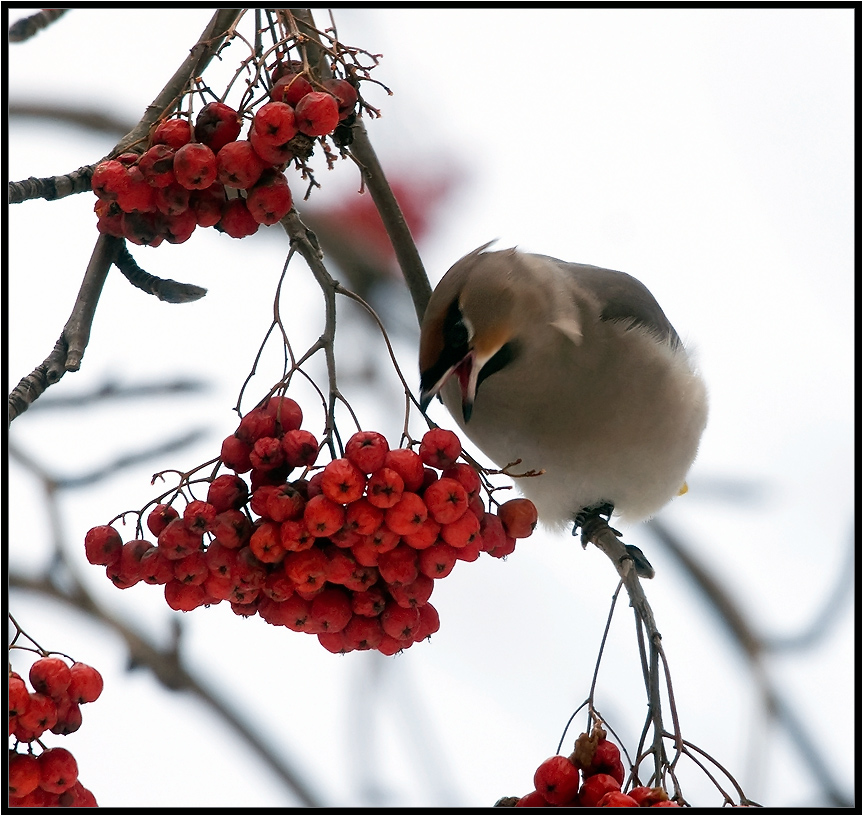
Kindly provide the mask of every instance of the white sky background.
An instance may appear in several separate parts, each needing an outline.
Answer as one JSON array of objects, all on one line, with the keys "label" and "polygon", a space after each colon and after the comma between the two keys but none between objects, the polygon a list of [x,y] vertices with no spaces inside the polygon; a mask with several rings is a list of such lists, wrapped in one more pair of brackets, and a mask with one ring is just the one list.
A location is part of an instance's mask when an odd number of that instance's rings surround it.
[{"label": "white sky background", "polygon": [[[366,126],[391,174],[459,168],[464,182],[421,252],[433,282],[462,254],[491,239],[571,260],[626,270],[646,283],[699,360],[710,391],[711,415],[687,494],[661,513],[664,522],[685,538],[767,634],[793,634],[810,622],[844,568],[853,530],[854,207],[852,10],[581,10],[341,9],[335,12],[341,40],[385,55],[375,75],[396,94],[368,93],[385,115]],[[185,657],[292,756],[328,805],[363,805],[362,761],[374,767],[387,804],[488,806],[501,796],[527,793],[537,764],[553,753],[568,715],[585,699],[616,578],[604,558],[567,537],[537,533],[507,559],[460,563],[432,596],[443,622],[439,634],[394,659],[326,653],[312,637],[237,618],[224,604],[183,616]],[[141,585],[121,593],[83,559],[85,530],[151,498],[150,475],[157,469],[192,466],[212,457],[236,421],[231,409],[271,317],[273,292],[288,248],[276,227],[241,242],[205,229],[183,245],[136,249],[135,258],[150,273],[208,286],[209,296],[185,307],[162,304],[109,275],[82,368],[45,395],[89,391],[110,376],[128,384],[179,375],[202,377],[213,385],[205,396],[64,412],[34,410],[15,421],[10,439],[60,474],[73,474],[202,424],[207,439],[165,461],[148,462],[91,491],[66,494],[66,535],[94,592],[121,616],[167,642],[171,614],[158,588]],[[193,700],[161,690],[146,671],[125,672],[123,652],[113,634],[59,606],[16,593],[11,611],[39,641],[98,667],[107,681],[103,698],[85,708],[81,731],[49,743],[69,746],[100,804],[118,806],[284,806],[294,802],[233,734]],[[799,755],[759,706],[745,662],[670,558],[644,530],[625,531],[648,555],[659,573],[647,586],[669,658],[684,735],[730,768],[754,800],[777,807],[825,805]],[[10,98],[103,107],[136,122],[208,23],[209,10],[72,10],[57,25],[9,51]],[[96,236],[92,195],[26,203],[9,211],[9,387],[45,359],[66,321]],[[814,649],[770,660],[771,671],[799,717],[827,741],[831,764],[850,798],[853,778],[853,621],[848,601],[836,607],[828,634]],[[363,334],[345,309],[345,387],[364,424],[397,442],[403,404],[379,339]],[[18,119],[8,129],[9,178],[60,174],[96,160],[112,148],[115,138]],[[645,710],[631,617],[621,603],[599,680],[598,706],[632,750]],[[10,564],[34,570],[48,557],[47,524],[34,481],[14,461],[9,468]],[[301,263],[291,270],[291,322],[300,349],[320,331],[320,298]],[[325,201],[355,194],[359,178],[348,161],[318,173]],[[721,800],[691,765],[682,775],[683,791],[695,805],[719,805]],[[406,375],[416,380],[415,340],[403,337],[398,348]],[[357,711],[375,711],[381,728],[357,732]],[[374,670],[381,670],[375,707],[361,693]],[[750,490],[748,501],[725,496],[719,487],[728,482]],[[372,395],[357,377],[369,365],[379,372]],[[253,404],[276,378],[263,375],[248,396]],[[449,775],[430,790],[426,776],[439,766]],[[226,65],[246,52],[238,42],[225,52]],[[432,417],[454,428],[437,403]],[[584,725],[579,716],[566,744]]]}]

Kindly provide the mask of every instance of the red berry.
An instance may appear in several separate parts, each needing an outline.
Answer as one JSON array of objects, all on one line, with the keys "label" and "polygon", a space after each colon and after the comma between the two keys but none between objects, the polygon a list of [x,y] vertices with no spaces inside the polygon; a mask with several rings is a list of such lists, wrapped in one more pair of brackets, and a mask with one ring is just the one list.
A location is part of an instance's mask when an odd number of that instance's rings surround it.
[{"label": "red berry", "polygon": [[321,484],[323,494],[332,501],[345,505],[355,501],[362,497],[366,484],[365,477],[361,470],[347,459],[343,458],[331,461],[324,469]]},{"label": "red berry", "polygon": [[[40,779],[40,766],[36,757],[30,754],[11,752],[9,758],[9,795],[13,800],[26,796],[38,788]],[[15,806],[14,801],[10,806]]]},{"label": "red berry", "polygon": [[[410,607],[422,607],[428,602],[434,586],[434,580],[419,572],[413,582],[397,584],[387,578],[379,563],[382,578],[387,582],[390,593],[395,601],[401,606]],[[397,548],[394,553],[398,553],[401,548]]]},{"label": "red berry", "polygon": [[274,145],[282,145],[295,136],[298,131],[295,122],[294,111],[291,106],[283,102],[274,101],[266,104],[259,108],[254,117],[253,125],[256,132],[260,138],[269,142]]},{"label": "red berry", "polygon": [[293,552],[299,552],[309,549],[315,545],[316,538],[310,533],[303,520],[287,520],[281,523],[280,528],[280,537],[281,543],[285,550]]},{"label": "red berry", "polygon": [[489,552],[497,547],[505,545],[507,537],[500,519],[497,515],[490,513],[486,513],[480,523],[480,533],[482,540],[481,551]]},{"label": "red berry", "polygon": [[516,807],[542,807],[546,808],[550,806],[548,802],[539,791],[534,790],[519,799],[515,806]]},{"label": "red berry", "polygon": [[165,238],[161,235],[164,218],[153,213],[134,211],[125,211],[122,217],[123,236],[128,240],[137,245],[154,247],[160,245]]},{"label": "red berry", "polygon": [[63,748],[52,748],[42,752],[38,758],[40,773],[40,780],[39,785],[42,789],[51,793],[61,793],[73,786],[78,779],[78,770],[77,763],[73,755],[67,750]]},{"label": "red berry", "polygon": [[346,591],[338,587],[332,587],[325,589],[312,600],[310,610],[312,625],[320,632],[340,632],[346,627],[352,615],[350,598]]},{"label": "red berry", "polygon": [[668,796],[666,791],[660,787],[655,787],[639,786],[629,790],[628,795],[637,802],[638,806],[643,807],[649,807],[657,805],[658,803],[668,801]]},{"label": "red berry", "polygon": [[666,800],[664,801],[659,801],[649,807],[681,807],[678,803],[671,800]]},{"label": "red berry", "polygon": [[583,770],[586,777],[599,773],[607,774],[615,778],[621,787],[625,777],[625,770],[620,757],[620,751],[614,743],[607,739],[602,738],[597,742],[589,768]]},{"label": "red berry", "polygon": [[258,231],[259,224],[249,211],[244,199],[238,198],[228,201],[224,206],[221,219],[218,224],[221,230],[233,238],[242,238],[253,234]]},{"label": "red berry", "polygon": [[279,73],[279,67],[274,72],[274,77],[278,74],[278,78],[274,78],[274,84],[270,94],[272,100],[291,105],[296,105],[304,96],[313,91],[312,85],[305,77],[287,70],[283,73]]},{"label": "red berry", "polygon": [[393,532],[399,535],[407,535],[418,532],[428,517],[428,509],[420,495],[405,491],[401,496],[398,502],[385,511],[385,524]]},{"label": "red berry", "polygon": [[423,463],[419,455],[408,449],[391,449],[387,454],[385,460],[385,467],[392,469],[403,479],[404,489],[415,493],[423,486],[424,474]]},{"label": "red berry", "polygon": [[278,425],[281,430],[281,435],[286,432],[299,429],[302,423],[303,415],[300,405],[293,399],[281,396],[274,396],[269,399],[267,404],[263,410],[268,414],[276,419]]},{"label": "red berry", "polygon": [[633,798],[619,791],[611,791],[603,795],[604,796],[597,802],[597,807],[625,807],[632,808],[639,807],[638,802]]},{"label": "red berry", "polygon": [[443,470],[442,477],[455,479],[464,487],[467,492],[469,501],[473,501],[478,496],[481,485],[479,473],[469,464],[462,462],[457,462]]},{"label": "red berry", "polygon": [[325,537],[339,530],[344,524],[345,515],[344,508],[323,495],[318,495],[309,500],[304,510],[304,523],[311,534],[316,537]]},{"label": "red berry", "polygon": [[179,185],[188,190],[203,190],[208,188],[216,181],[218,173],[218,166],[215,154],[211,148],[199,142],[193,142],[179,148],[174,155],[173,170],[176,181]]},{"label": "red berry", "polygon": [[309,136],[322,136],[331,133],[339,123],[339,108],[336,100],[330,93],[311,91],[300,99],[295,108],[295,117],[296,125],[299,131]]},{"label": "red berry", "polygon": [[[247,484],[236,475],[224,474],[215,478],[209,485],[207,496],[207,501],[219,514],[227,510],[238,510],[247,502],[249,493]],[[212,533],[212,526],[213,521],[209,527]]]},{"label": "red berry", "polygon": [[265,563],[277,563],[285,557],[285,549],[281,543],[280,529],[278,524],[273,522],[263,522],[252,533],[249,546],[257,558]]},{"label": "red berry", "polygon": [[328,561],[322,551],[316,548],[312,548],[301,552],[292,552],[287,554],[284,561],[284,571],[294,584],[296,588],[304,590],[317,588],[323,585],[326,579]]},{"label": "red berry", "polygon": [[255,152],[250,142],[242,140],[228,143],[216,154],[218,180],[226,187],[249,189],[258,181],[266,165]]},{"label": "red berry", "polygon": [[158,547],[154,547],[142,553],[138,569],[138,572],[144,582],[153,585],[163,585],[174,577],[173,561],[167,558],[163,550]]},{"label": "red berry", "polygon": [[119,581],[115,581],[122,588],[134,585],[142,579],[142,574],[140,565],[143,555],[155,547],[151,542],[141,539],[134,539],[125,543],[121,551],[121,556],[117,566],[119,574]]},{"label": "red berry", "polygon": [[440,620],[438,612],[432,604],[427,602],[419,607],[420,619],[419,625],[414,634],[415,641],[423,640],[440,630]]},{"label": "red berry", "polygon": [[237,112],[225,104],[218,102],[212,102],[203,107],[197,117],[194,131],[196,140],[208,146],[214,153],[218,153],[221,148],[236,139],[241,129],[241,119]]},{"label": "red berry", "polygon": [[448,544],[458,549],[473,544],[476,540],[479,547],[480,527],[480,522],[472,512],[468,511],[455,521],[448,524],[443,524],[441,528],[440,537]]},{"label": "red berry", "polygon": [[189,585],[202,585],[210,573],[207,560],[204,552],[200,551],[196,551],[182,558],[172,562],[173,576],[175,579]]},{"label": "red berry", "polygon": [[110,235],[114,237],[123,237],[122,218],[122,211],[116,202],[106,201],[98,198],[94,206],[94,211],[97,215],[97,229],[102,234]]},{"label": "red berry", "polygon": [[525,538],[531,535],[537,524],[537,512],[533,502],[528,499],[519,498],[510,500],[500,506],[498,513],[507,535],[514,538]]},{"label": "red berry", "polygon": [[30,668],[29,675],[30,682],[35,691],[55,698],[63,696],[66,692],[71,681],[71,674],[69,666],[62,659],[55,657],[44,657],[35,661]]},{"label": "red berry", "polygon": [[108,565],[119,559],[123,542],[118,532],[112,527],[108,525],[102,525],[90,529],[85,536],[85,551],[87,559],[92,565]]},{"label": "red berry", "polygon": [[165,528],[170,521],[179,517],[178,511],[169,505],[161,504],[157,504],[147,517],[147,527],[154,536],[158,536]]},{"label": "red berry", "polygon": [[275,417],[264,408],[259,407],[250,411],[242,418],[234,435],[251,446],[262,437],[277,437],[276,422]]},{"label": "red berry", "polygon": [[79,705],[72,702],[67,698],[64,698],[62,702],[58,705],[58,718],[56,724],[50,729],[54,734],[65,735],[76,732],[81,727],[82,721],[82,716]]},{"label": "red berry", "polygon": [[422,550],[431,546],[437,542],[442,528],[433,518],[429,517],[420,527],[416,532],[403,536],[402,539],[404,543],[416,550]]},{"label": "red berry", "polygon": [[600,799],[607,793],[611,791],[620,791],[620,785],[614,778],[606,774],[596,774],[585,779],[579,792],[578,804],[582,807],[596,807]]},{"label": "red berry", "polygon": [[345,527],[361,536],[371,535],[381,527],[384,515],[382,510],[370,503],[367,498],[360,498],[346,505]]},{"label": "red berry", "polygon": [[91,187],[99,198],[105,200],[116,201],[119,195],[128,191],[132,181],[126,166],[117,160],[107,160],[97,165],[91,178]]},{"label": "red berry", "polygon": [[487,550],[488,554],[493,557],[500,558],[504,558],[515,550],[516,539],[505,535],[504,543]]},{"label": "red berry", "polygon": [[227,510],[218,514],[212,523],[210,532],[214,537],[214,543],[218,543],[229,549],[236,549],[247,543],[251,534],[251,524],[247,516],[239,510]]},{"label": "red berry", "polygon": [[339,120],[344,120],[353,112],[358,100],[358,95],[356,89],[347,81],[343,79],[330,79],[324,81],[323,84],[327,91],[336,99],[339,115]]},{"label": "red berry", "polygon": [[184,510],[183,515],[183,521],[187,528],[197,533],[201,533],[210,531],[213,523],[218,512],[216,507],[207,502],[197,500],[189,503]]},{"label": "red berry", "polygon": [[171,217],[184,213],[188,210],[190,197],[189,190],[173,181],[172,183],[166,186],[158,188],[155,195],[155,203],[158,210],[164,215]]},{"label": "red berry", "polygon": [[152,144],[164,144],[176,150],[189,143],[192,137],[192,127],[190,122],[184,118],[175,118],[161,121],[155,129],[152,136]]},{"label": "red berry", "polygon": [[419,611],[415,608],[407,608],[399,606],[395,601],[389,601],[381,614],[380,619],[384,633],[398,640],[412,638],[419,625],[420,618]]},{"label": "red berry", "polygon": [[469,562],[476,561],[481,553],[481,540],[480,536],[474,536],[468,543],[461,547],[456,549],[457,556],[458,560]]},{"label": "red berry", "polygon": [[259,135],[253,124],[248,135],[248,139],[256,153],[264,162],[278,167],[282,167],[292,160],[294,154],[293,149],[290,143],[274,144],[268,139]]},{"label": "red berry", "polygon": [[391,550],[378,555],[377,566],[382,578],[387,584],[404,585],[412,584],[417,578],[419,573],[418,566],[418,556],[417,551],[404,544],[400,544]]},{"label": "red berry", "polygon": [[302,518],[305,502],[301,495],[291,484],[286,483],[276,487],[268,496],[266,500],[266,506],[267,516],[274,521],[279,522],[290,520],[296,520]]},{"label": "red berry", "polygon": [[429,486],[422,495],[431,515],[438,524],[446,525],[456,521],[464,515],[468,507],[468,493],[464,486],[454,479],[443,477]]},{"label": "red berry", "polygon": [[377,617],[384,610],[387,600],[387,595],[380,585],[373,585],[362,591],[354,591],[351,598],[353,614],[366,617]]},{"label": "red berry", "polygon": [[281,442],[285,457],[285,462],[292,467],[305,467],[314,464],[317,457],[319,445],[314,435],[304,430],[294,429],[286,432]]},{"label": "red berry", "polygon": [[225,466],[238,473],[245,473],[252,469],[251,459],[250,461],[251,446],[239,439],[235,435],[231,435],[224,440],[221,448],[220,457]]},{"label": "red berry", "polygon": [[199,227],[208,227],[215,226],[221,220],[223,209],[227,201],[223,185],[214,183],[204,190],[193,190],[190,196],[190,208],[195,214],[196,222]]},{"label": "red berry", "polygon": [[580,778],[578,770],[572,762],[566,757],[557,755],[545,760],[537,769],[534,776],[535,787],[549,803],[556,805],[566,805],[578,794]]},{"label": "red berry", "polygon": [[282,603],[281,610],[281,616],[285,626],[294,631],[307,631],[311,628],[310,617],[310,602],[304,599],[298,595],[294,594]]},{"label": "red berry", "polygon": [[252,464],[255,469],[266,471],[272,471],[284,464],[285,457],[281,442],[277,437],[262,437],[255,442],[249,457]]},{"label": "red berry", "polygon": [[322,646],[332,653],[337,654],[344,654],[349,651],[345,643],[345,638],[342,631],[336,632],[316,632],[318,640]]},{"label": "red berry", "polygon": [[290,210],[292,206],[292,195],[284,174],[276,170],[265,169],[257,182],[249,191],[247,198],[247,208],[259,224],[272,225],[279,222]]},{"label": "red berry", "polygon": [[187,527],[182,519],[178,518],[169,523],[158,537],[158,546],[168,558],[174,560],[182,558],[192,552],[201,549],[202,543],[202,533],[191,530]]},{"label": "red berry", "polygon": [[374,472],[369,479],[366,490],[368,500],[373,506],[383,509],[389,509],[399,502],[405,489],[405,483],[401,475],[395,470],[388,467],[382,467]]},{"label": "red berry", "polygon": [[167,605],[176,611],[190,611],[204,604],[206,597],[205,591],[202,585],[187,584],[175,579],[165,584],[164,592]]},{"label": "red berry", "polygon": [[419,551],[418,566],[421,573],[433,579],[443,578],[450,574],[457,560],[457,550],[448,544],[440,543]]},{"label": "red berry", "polygon": [[354,614],[343,631],[345,646],[350,650],[360,650],[375,649],[381,643],[384,633],[379,620],[375,617],[368,617]]},{"label": "red berry", "polygon": [[419,451],[419,456],[424,464],[441,470],[445,469],[453,465],[461,452],[461,444],[456,433],[440,428],[434,428],[425,433],[422,439]]},{"label": "red berry", "polygon": [[176,244],[181,244],[188,240],[197,227],[197,217],[194,211],[188,209],[177,214],[164,216],[162,234],[169,243]]},{"label": "red berry", "polygon": [[9,718],[14,717],[26,711],[29,706],[30,696],[25,682],[16,672],[10,672],[9,676],[8,693],[8,704]]},{"label": "red berry", "polygon": [[386,456],[389,451],[389,447],[385,437],[379,433],[371,431],[359,431],[352,435],[345,448],[345,456],[365,474],[370,474],[384,467]]},{"label": "red berry", "polygon": [[164,144],[156,144],[145,152],[139,160],[137,166],[147,183],[154,187],[165,187],[175,182],[175,178],[173,170],[173,164],[175,151],[171,148]]},{"label": "red berry", "polygon": [[352,555],[358,564],[364,567],[372,568],[376,568],[380,554],[395,548],[399,542],[399,538],[395,536],[390,545],[385,549],[378,550],[375,544],[375,536],[368,536],[355,543],[350,547]]},{"label": "red berry", "polygon": [[29,704],[26,709],[17,716],[19,726],[30,731],[37,732],[37,736],[42,732],[53,727],[57,721],[57,704],[48,696],[37,692],[29,694]]}]

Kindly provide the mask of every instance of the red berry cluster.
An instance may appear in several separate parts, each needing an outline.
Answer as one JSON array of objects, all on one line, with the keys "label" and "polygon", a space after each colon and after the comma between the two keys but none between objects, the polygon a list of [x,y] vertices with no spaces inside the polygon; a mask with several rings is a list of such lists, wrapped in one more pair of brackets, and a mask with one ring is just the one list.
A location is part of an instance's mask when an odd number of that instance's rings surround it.
[{"label": "red berry cluster", "polygon": [[[14,671],[9,671],[9,734],[18,740],[9,757],[9,794],[11,807],[97,807],[95,796],[79,782],[77,764],[73,755],[65,748],[51,748],[42,751],[38,756],[32,753],[33,745],[48,730],[56,734],[65,735],[78,730],[83,720],[79,705],[95,701],[100,695],[103,687],[102,677],[96,669],[83,663],[75,662],[70,666],[60,657],[44,657],[35,661],[30,668],[29,678],[33,691],[29,691],[23,678]],[[29,751],[17,750],[29,743]]]},{"label": "red berry cluster", "polygon": [[353,115],[358,98],[355,87],[342,78],[324,81],[324,90],[316,90],[300,72],[301,63],[279,64],[274,71],[270,100],[256,111],[245,140],[238,140],[242,127],[242,115],[222,102],[210,102],[199,112],[194,126],[185,118],[162,120],[151,134],[150,147],[141,156],[131,151],[100,163],[95,169],[90,183],[98,198],[95,208],[98,231],[142,245],[156,246],[164,241],[183,244],[197,227],[213,226],[237,239],[255,233],[260,225],[274,225],[290,211],[293,199],[283,170],[294,157],[307,158],[314,138],[332,134],[338,125]]},{"label": "red berry cluster", "polygon": [[[258,615],[269,623],[316,635],[325,648],[336,653],[373,648],[391,655],[438,631],[438,612],[428,603],[435,581],[449,574],[458,560],[475,561],[482,551],[499,558],[513,552],[516,538],[530,535],[536,523],[536,511],[531,502],[518,498],[501,506],[499,514],[486,512],[479,494],[480,478],[474,467],[456,461],[462,450],[456,434],[437,428],[424,435],[418,453],[406,448],[390,449],[383,435],[372,431],[359,431],[348,440],[344,454],[306,478],[322,447],[312,433],[301,429],[302,411],[293,399],[275,396],[243,417],[235,433],[223,440],[220,461],[236,473],[217,476],[210,484],[206,501],[190,501],[182,512],[161,503],[148,515],[147,524],[158,544],[138,538],[125,543],[110,525],[92,528],[85,537],[88,561],[106,566],[109,578],[122,589],[140,582],[163,585],[167,604],[182,612],[227,600],[239,616]],[[303,476],[288,481],[292,470],[303,467]],[[239,474],[250,473],[251,490]]]},{"label": "red berry cluster", "polygon": [[626,775],[618,747],[604,737],[604,731],[597,729],[590,739],[586,733],[577,740],[575,753],[568,757],[558,755],[551,757],[540,764],[534,775],[535,790],[510,803],[516,807],[680,807],[670,799],[663,788],[636,787],[623,794],[621,789]]}]

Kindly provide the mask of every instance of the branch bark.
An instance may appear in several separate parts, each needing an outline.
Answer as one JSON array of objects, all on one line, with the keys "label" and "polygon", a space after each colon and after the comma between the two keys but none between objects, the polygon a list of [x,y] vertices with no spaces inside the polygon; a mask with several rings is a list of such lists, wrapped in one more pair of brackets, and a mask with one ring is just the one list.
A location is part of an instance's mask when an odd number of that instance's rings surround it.
[{"label": "branch bark", "polygon": [[[70,317],[51,353],[31,374],[21,380],[8,398],[8,424],[19,415],[51,385],[59,381],[66,372],[78,370],[89,339],[91,325],[108,270],[120,251],[121,240],[103,235],[97,241]],[[146,137],[151,126],[174,108],[187,83],[203,71],[243,14],[245,9],[218,9],[189,55],[145,112],[138,124],[115,147],[109,155],[117,155]],[[82,188],[84,172],[93,167],[81,168],[68,176],[45,180],[30,179],[26,182],[10,183],[10,197],[15,189],[18,201],[26,200],[25,191],[48,192],[55,198],[89,189],[89,174],[86,186]]]}]

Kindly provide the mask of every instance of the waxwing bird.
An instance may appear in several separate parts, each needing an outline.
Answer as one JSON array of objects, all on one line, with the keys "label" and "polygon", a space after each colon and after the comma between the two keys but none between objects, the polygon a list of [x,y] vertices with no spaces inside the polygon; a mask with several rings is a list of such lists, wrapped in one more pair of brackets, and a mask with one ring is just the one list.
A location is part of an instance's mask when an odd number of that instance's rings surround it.
[{"label": "waxwing bird", "polygon": [[535,503],[542,523],[558,527],[574,521],[581,512],[605,505],[627,522],[648,518],[682,490],[707,420],[707,390],[679,336],[648,289],[629,274],[510,249],[487,252],[488,243],[457,261],[437,285],[423,317],[420,346],[421,404],[424,409],[437,393],[468,437],[500,468],[521,459],[514,471],[543,470],[543,475],[517,479],[518,488]]}]

